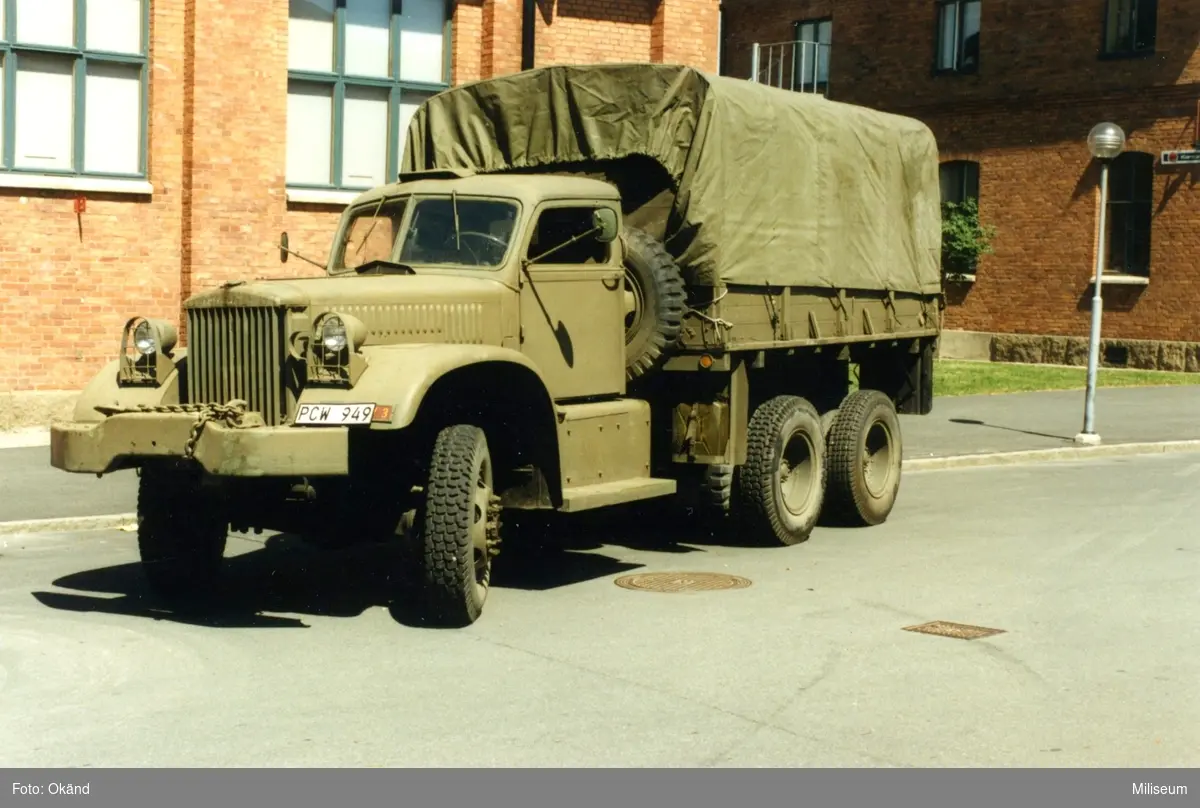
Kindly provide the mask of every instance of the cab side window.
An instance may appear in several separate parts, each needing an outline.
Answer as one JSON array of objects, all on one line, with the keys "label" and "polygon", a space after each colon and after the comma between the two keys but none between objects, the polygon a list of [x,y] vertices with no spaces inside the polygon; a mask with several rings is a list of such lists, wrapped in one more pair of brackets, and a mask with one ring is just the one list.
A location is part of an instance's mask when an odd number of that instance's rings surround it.
[{"label": "cab side window", "polygon": [[609,259],[609,244],[597,240],[596,233],[591,233],[566,246],[562,246],[575,237],[594,229],[593,207],[565,207],[547,209],[540,215],[528,249],[527,258],[534,259],[550,250],[555,250],[538,262],[546,264],[581,264],[604,263]]}]

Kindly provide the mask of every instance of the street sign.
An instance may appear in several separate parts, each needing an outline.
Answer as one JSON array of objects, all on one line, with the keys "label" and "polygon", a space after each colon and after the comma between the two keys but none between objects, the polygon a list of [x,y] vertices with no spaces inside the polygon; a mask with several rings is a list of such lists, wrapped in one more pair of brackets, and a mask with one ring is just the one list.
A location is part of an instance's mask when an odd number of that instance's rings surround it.
[{"label": "street sign", "polygon": [[1200,149],[1182,150],[1162,151],[1160,161],[1162,165],[1200,164]]}]

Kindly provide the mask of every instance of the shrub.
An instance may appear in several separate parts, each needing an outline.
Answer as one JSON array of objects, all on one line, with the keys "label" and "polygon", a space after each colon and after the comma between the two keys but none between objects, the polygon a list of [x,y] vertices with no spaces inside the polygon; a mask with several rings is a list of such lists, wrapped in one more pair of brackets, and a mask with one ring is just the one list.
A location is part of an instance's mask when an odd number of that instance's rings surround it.
[{"label": "shrub", "polygon": [[942,227],[943,243],[942,247],[943,269],[948,280],[962,280],[964,275],[974,274],[980,257],[993,252],[991,243],[995,235],[995,228],[981,224],[979,220],[977,201],[971,197],[961,203],[945,202],[942,206]]}]

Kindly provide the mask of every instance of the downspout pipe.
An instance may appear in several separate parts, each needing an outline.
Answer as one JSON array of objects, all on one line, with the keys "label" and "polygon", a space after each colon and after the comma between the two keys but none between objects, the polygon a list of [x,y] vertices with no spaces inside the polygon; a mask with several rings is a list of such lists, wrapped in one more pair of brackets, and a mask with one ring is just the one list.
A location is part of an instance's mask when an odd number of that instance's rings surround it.
[{"label": "downspout pipe", "polygon": [[535,59],[535,21],[537,10],[537,0],[523,0],[522,23],[522,45],[521,70],[529,70],[534,67]]}]

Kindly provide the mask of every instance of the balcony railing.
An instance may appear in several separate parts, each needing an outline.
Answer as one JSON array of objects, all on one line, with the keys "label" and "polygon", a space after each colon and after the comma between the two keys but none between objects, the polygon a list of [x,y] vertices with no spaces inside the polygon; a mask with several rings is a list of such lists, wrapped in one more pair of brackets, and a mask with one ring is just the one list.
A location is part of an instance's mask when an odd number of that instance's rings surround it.
[{"label": "balcony railing", "polygon": [[830,44],[810,41],[790,41],[770,44],[753,43],[751,81],[798,92],[814,92],[829,96],[829,70]]}]

